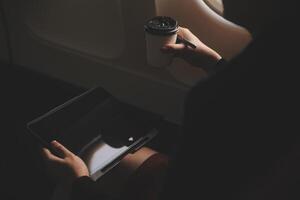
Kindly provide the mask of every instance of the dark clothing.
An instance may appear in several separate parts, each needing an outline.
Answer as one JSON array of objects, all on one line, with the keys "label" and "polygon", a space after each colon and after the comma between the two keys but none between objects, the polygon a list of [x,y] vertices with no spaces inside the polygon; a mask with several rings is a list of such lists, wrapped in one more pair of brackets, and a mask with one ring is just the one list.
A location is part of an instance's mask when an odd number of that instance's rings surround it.
[{"label": "dark clothing", "polygon": [[[297,54],[299,32],[293,27],[297,24],[293,19],[288,18],[269,27],[262,33],[239,55],[224,67],[219,67],[206,78],[202,80],[193,88],[188,97],[186,103],[183,131],[180,147],[171,167],[166,186],[162,199],[211,199],[245,199],[258,188],[264,188],[264,184],[268,177],[273,171],[274,167],[291,153],[293,146],[299,143],[298,109],[299,99],[299,74],[297,73],[299,66]],[[299,183],[300,177],[291,175],[289,183],[291,187],[287,187],[283,194],[290,194],[297,189],[297,182]],[[83,186],[90,181],[84,179],[78,184]],[[285,199],[292,199],[290,197],[283,195]]]},{"label": "dark clothing", "polygon": [[187,187],[182,184],[170,184],[165,199],[190,199],[197,194],[198,199],[245,199],[250,191],[263,186],[264,179],[268,179],[267,175],[271,173],[271,169],[281,159],[289,154],[294,145],[299,143],[299,135],[298,118],[299,86],[297,49],[299,32],[293,29],[294,23],[290,19],[275,23],[274,27],[280,26],[280,30],[271,27],[260,35],[238,56],[228,63],[227,67],[218,67],[218,71],[210,76],[205,80],[200,81],[192,90],[187,100],[182,145],[169,178],[170,183],[192,183]]}]

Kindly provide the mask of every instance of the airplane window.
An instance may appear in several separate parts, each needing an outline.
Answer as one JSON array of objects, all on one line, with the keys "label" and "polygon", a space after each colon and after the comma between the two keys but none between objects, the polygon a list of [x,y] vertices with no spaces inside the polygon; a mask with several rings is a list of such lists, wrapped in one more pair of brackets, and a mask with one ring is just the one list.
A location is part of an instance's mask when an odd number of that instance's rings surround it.
[{"label": "airplane window", "polygon": [[66,0],[55,1],[51,0],[30,0],[26,5],[24,13],[25,13],[25,23],[28,29],[36,38],[41,39],[52,45],[86,55],[107,59],[113,59],[117,58],[122,54],[125,43],[124,38],[123,13],[121,0],[111,0],[107,1],[91,0],[87,1],[83,0],[78,0],[74,1]]},{"label": "airplane window", "polygon": [[221,0],[204,0],[204,1],[210,8],[216,12],[221,15],[223,15],[224,7],[223,5],[223,1]]}]

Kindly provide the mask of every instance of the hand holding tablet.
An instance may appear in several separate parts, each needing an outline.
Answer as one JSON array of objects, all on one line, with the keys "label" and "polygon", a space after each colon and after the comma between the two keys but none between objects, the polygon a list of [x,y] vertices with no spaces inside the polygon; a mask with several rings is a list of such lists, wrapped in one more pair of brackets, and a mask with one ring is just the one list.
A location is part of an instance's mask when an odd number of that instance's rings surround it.
[{"label": "hand holding tablet", "polygon": [[95,180],[99,178],[116,165],[125,156],[129,153],[133,152],[145,145],[149,141],[158,133],[157,128],[159,125],[161,117],[155,114],[147,112],[122,102],[107,93],[103,92],[102,88],[96,87],[86,92],[55,108],[44,115],[28,123],[28,128],[30,132],[42,146],[50,149],[50,151],[58,156],[55,148],[50,144],[55,139],[65,146],[65,148],[77,155],[85,162],[90,172],[90,176]]}]

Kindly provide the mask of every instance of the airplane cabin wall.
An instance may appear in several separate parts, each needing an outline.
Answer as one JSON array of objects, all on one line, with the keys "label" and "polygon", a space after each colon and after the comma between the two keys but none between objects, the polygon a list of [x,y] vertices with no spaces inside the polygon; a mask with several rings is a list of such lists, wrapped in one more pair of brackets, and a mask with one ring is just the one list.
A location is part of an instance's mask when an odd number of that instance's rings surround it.
[{"label": "airplane cabin wall", "polygon": [[95,85],[100,85],[114,95],[129,103],[157,113],[163,114],[170,121],[180,123],[183,115],[183,106],[186,95],[193,84],[206,74],[202,70],[190,66],[181,60],[175,59],[170,67],[159,69],[149,67],[146,63],[145,39],[143,25],[146,20],[157,14],[164,14],[176,17],[181,24],[188,27],[207,43],[222,53],[226,58],[230,58],[246,45],[245,32],[238,32],[242,29],[235,26],[213,13],[202,1],[196,0],[183,1],[179,0],[130,0],[126,1],[118,0],[101,1],[95,0],[77,0],[73,1],[65,0],[3,0],[9,24],[13,58],[14,64],[23,66],[66,81],[78,85],[88,88]]}]

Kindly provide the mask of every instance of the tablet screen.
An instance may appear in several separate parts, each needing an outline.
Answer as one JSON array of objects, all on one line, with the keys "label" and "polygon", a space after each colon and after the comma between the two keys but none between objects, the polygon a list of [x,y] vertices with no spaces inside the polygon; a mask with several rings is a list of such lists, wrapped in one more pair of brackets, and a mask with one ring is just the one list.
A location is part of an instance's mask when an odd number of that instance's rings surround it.
[{"label": "tablet screen", "polygon": [[100,128],[102,124],[107,124],[106,121],[111,122],[111,118],[119,111],[117,101],[109,100],[110,98],[108,94],[103,92],[103,89],[96,88],[82,94],[59,106],[38,118],[28,123],[28,127],[31,132],[43,142],[43,145],[48,144],[55,139],[60,142],[75,153],[79,152],[81,148],[95,138],[100,134]]},{"label": "tablet screen", "polygon": [[57,140],[74,153],[84,158],[90,168],[91,173],[98,173],[96,177],[100,176],[108,170],[124,156],[131,151],[142,146],[156,135],[155,129],[162,117],[155,114],[147,112],[122,102],[103,91],[103,88],[94,88],[74,98],[32,121],[27,124],[30,131],[35,138],[43,145],[50,149],[50,141]]}]

